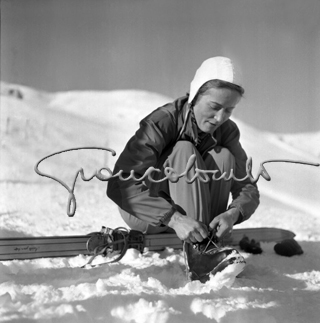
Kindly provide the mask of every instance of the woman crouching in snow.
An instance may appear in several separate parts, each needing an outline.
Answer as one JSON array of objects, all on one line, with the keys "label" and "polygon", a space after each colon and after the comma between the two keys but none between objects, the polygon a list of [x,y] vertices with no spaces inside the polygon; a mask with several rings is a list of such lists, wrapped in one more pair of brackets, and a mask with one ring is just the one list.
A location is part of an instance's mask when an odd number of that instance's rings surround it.
[{"label": "woman crouching in snow", "polygon": [[[208,268],[192,269],[196,263],[210,263],[209,258],[202,261],[204,252],[208,256],[208,250],[200,247],[206,246],[212,231],[216,238],[220,239],[231,232],[234,224],[238,224],[246,220],[254,213],[259,203],[259,193],[256,185],[251,183],[249,179],[241,181],[233,180],[211,180],[206,183],[198,178],[189,183],[196,174],[196,169],[216,171],[213,177],[217,179],[225,172],[227,179],[232,169],[236,180],[246,177],[246,166],[247,156],[239,141],[240,134],[237,125],[229,119],[240,100],[244,92],[238,81],[231,60],[224,57],[212,57],[203,62],[190,85],[190,93],[155,110],[141,121],[139,129],[128,142],[115,165],[114,174],[122,170],[124,179],[133,170],[136,178],[142,177],[150,166],[160,169],[160,173],[153,172],[152,177],[155,181],[165,177],[165,167],[171,167],[178,174],[184,173],[190,156],[195,155],[195,160],[193,166],[186,175],[177,182],[166,180],[157,183],[147,178],[139,182],[132,179],[124,181],[116,177],[109,180],[107,194],[119,207],[121,216],[131,229],[153,234],[174,231],[181,240],[189,243],[185,244],[192,279],[207,280],[200,277],[203,271],[214,272],[212,265],[216,268],[216,264],[208,264]],[[232,196],[232,203],[228,205],[230,192]],[[225,258],[229,255],[225,251]]]}]

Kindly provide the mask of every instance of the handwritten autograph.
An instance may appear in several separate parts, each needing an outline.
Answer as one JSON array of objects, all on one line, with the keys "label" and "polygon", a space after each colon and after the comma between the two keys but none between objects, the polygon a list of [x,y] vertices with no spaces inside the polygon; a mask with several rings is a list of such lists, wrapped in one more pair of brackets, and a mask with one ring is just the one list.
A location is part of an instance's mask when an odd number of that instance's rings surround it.
[{"label": "handwritten autograph", "polygon": [[[83,181],[90,181],[95,177],[101,181],[106,181],[117,177],[122,181],[132,180],[137,182],[141,182],[148,177],[149,182],[158,183],[168,180],[174,183],[178,182],[180,178],[185,177],[186,182],[189,184],[193,183],[197,179],[206,183],[211,180],[208,174],[212,174],[211,179],[216,181],[223,180],[228,181],[232,179],[236,181],[242,181],[249,179],[253,184],[258,182],[261,175],[265,180],[270,181],[271,179],[263,164],[269,163],[280,162],[293,163],[319,167],[320,163],[313,163],[309,162],[284,159],[273,159],[264,161],[261,163],[255,179],[252,174],[252,159],[250,156],[246,163],[246,176],[241,179],[236,178],[232,168],[228,177],[225,171],[220,177],[216,177],[217,170],[203,170],[195,168],[195,174],[191,179],[187,179],[187,175],[194,166],[196,161],[196,154],[191,155],[186,165],[185,171],[179,175],[172,167],[167,167],[165,162],[164,167],[164,171],[165,177],[159,180],[155,180],[151,177],[154,172],[160,173],[161,170],[150,166],[140,178],[135,177],[134,170],[131,170],[129,176],[123,178],[123,169],[113,175],[111,170],[107,167],[101,168],[88,178],[85,177],[83,168],[80,168],[76,173],[72,186],[70,187],[61,180],[53,176],[41,172],[38,167],[42,161],[56,155],[66,152],[78,150],[102,150],[111,152],[112,156],[116,156],[116,152],[112,149],[99,147],[81,147],[79,148],[72,148],[51,154],[43,158],[35,165],[34,170],[38,175],[49,178],[57,182],[67,189],[69,193],[67,205],[67,213],[69,217],[74,216],[76,209],[76,199],[74,193],[75,186],[78,176],[80,175]],[[109,175],[102,174],[102,171],[107,171]]]}]

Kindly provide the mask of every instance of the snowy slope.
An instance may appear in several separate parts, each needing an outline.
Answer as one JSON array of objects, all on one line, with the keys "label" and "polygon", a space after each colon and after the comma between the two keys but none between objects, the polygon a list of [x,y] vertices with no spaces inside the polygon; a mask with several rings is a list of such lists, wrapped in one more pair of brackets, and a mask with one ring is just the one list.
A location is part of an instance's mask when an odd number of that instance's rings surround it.
[{"label": "snowy slope", "polygon": [[[280,203],[284,203],[289,207],[291,206],[300,211],[312,214],[317,217],[320,209],[320,174],[319,167],[308,166],[286,163],[267,163],[265,167],[271,177],[271,181],[268,182],[261,178],[258,184],[261,193],[265,196],[273,199]],[[285,136],[260,131],[244,124],[243,122],[237,121],[241,132],[241,141],[248,155],[253,158],[253,175],[256,176],[260,163],[267,160],[282,159],[296,161],[304,161],[314,163],[320,163],[320,158],[317,154],[317,144],[313,147],[309,145],[310,149],[306,150],[309,141],[316,142],[319,137],[319,133],[310,134],[305,137],[303,133],[299,138],[296,134],[297,141],[304,149],[297,149],[298,145],[293,146],[282,140]]]},{"label": "snowy slope", "polygon": [[[294,231],[304,251],[302,256],[287,258],[276,255],[273,250],[273,244],[262,244],[263,254],[257,257],[244,253],[247,263],[245,270],[235,281],[222,281],[218,275],[205,285],[187,282],[184,273],[185,266],[182,252],[168,249],[160,253],[149,252],[141,256],[131,249],[120,263],[93,269],[79,269],[89,259],[83,256],[67,259],[63,258],[0,262],[0,322],[149,322],[283,322],[306,322],[315,323],[319,321],[320,262],[319,258],[320,244],[319,230],[320,226],[320,169],[315,167],[285,164],[265,164],[272,179],[270,183],[261,178],[258,184],[261,191],[261,206],[248,222],[242,223],[241,227],[266,226],[283,227]],[[0,117],[1,121],[0,180],[0,236],[10,236],[84,234],[101,229],[101,224],[113,227],[124,225],[118,214],[116,206],[104,196],[107,183],[95,179],[85,183],[79,178],[76,184],[77,210],[74,218],[67,218],[66,211],[68,192],[62,186],[50,179],[39,177],[33,170],[35,163],[42,158],[57,151],[84,146],[96,146],[113,148],[119,154],[127,141],[136,129],[140,119],[157,107],[171,100],[158,94],[141,91],[127,90],[107,92],[94,92],[42,93],[24,86],[1,83]],[[242,134],[242,144],[253,160],[254,176],[261,161],[281,158],[319,162],[319,133],[280,135],[262,132],[237,120]],[[107,153],[92,151],[68,152],[46,160],[39,169],[62,179],[70,186],[77,171],[82,167],[87,177],[102,167],[108,166],[112,168],[116,158]]]},{"label": "snowy slope", "polygon": [[314,156],[319,159],[320,157],[320,131],[315,133],[313,132],[309,133],[291,134],[283,134],[279,136],[278,135],[279,139],[294,148],[305,153],[310,154]]}]

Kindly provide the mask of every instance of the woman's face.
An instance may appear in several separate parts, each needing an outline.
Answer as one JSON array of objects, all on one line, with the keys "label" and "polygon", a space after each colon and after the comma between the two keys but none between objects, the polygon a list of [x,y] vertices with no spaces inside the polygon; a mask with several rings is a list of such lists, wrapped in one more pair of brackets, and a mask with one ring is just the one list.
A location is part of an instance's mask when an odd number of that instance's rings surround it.
[{"label": "woman's face", "polygon": [[234,109],[240,100],[242,96],[236,91],[231,89],[225,88],[210,88],[202,95],[198,99],[194,107],[194,113],[197,124],[200,130],[206,133],[212,134],[219,126],[229,119]]}]

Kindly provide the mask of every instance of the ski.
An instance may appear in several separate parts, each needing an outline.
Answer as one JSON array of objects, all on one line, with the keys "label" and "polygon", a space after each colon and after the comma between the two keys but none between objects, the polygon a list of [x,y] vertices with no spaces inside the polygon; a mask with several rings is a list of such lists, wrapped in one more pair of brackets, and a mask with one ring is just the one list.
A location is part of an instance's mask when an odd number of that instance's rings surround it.
[{"label": "ski", "polygon": [[[0,238],[0,261],[13,260],[19,260],[40,258],[61,257],[70,257],[80,255],[88,255],[95,256],[99,254],[107,253],[107,249],[117,250],[122,252],[122,256],[128,248],[134,248],[143,252],[146,248],[151,251],[160,251],[167,247],[175,249],[182,249],[182,241],[173,233],[149,234],[144,234],[138,231],[124,229],[118,230],[103,227],[101,231],[88,234],[89,235],[59,236],[33,237],[7,238]],[[278,242],[295,237],[293,232],[287,230],[276,228],[262,227],[260,228],[252,228],[234,229],[231,237],[225,239],[220,242],[224,245],[237,246],[242,238],[246,236],[257,241],[264,242]]]}]

